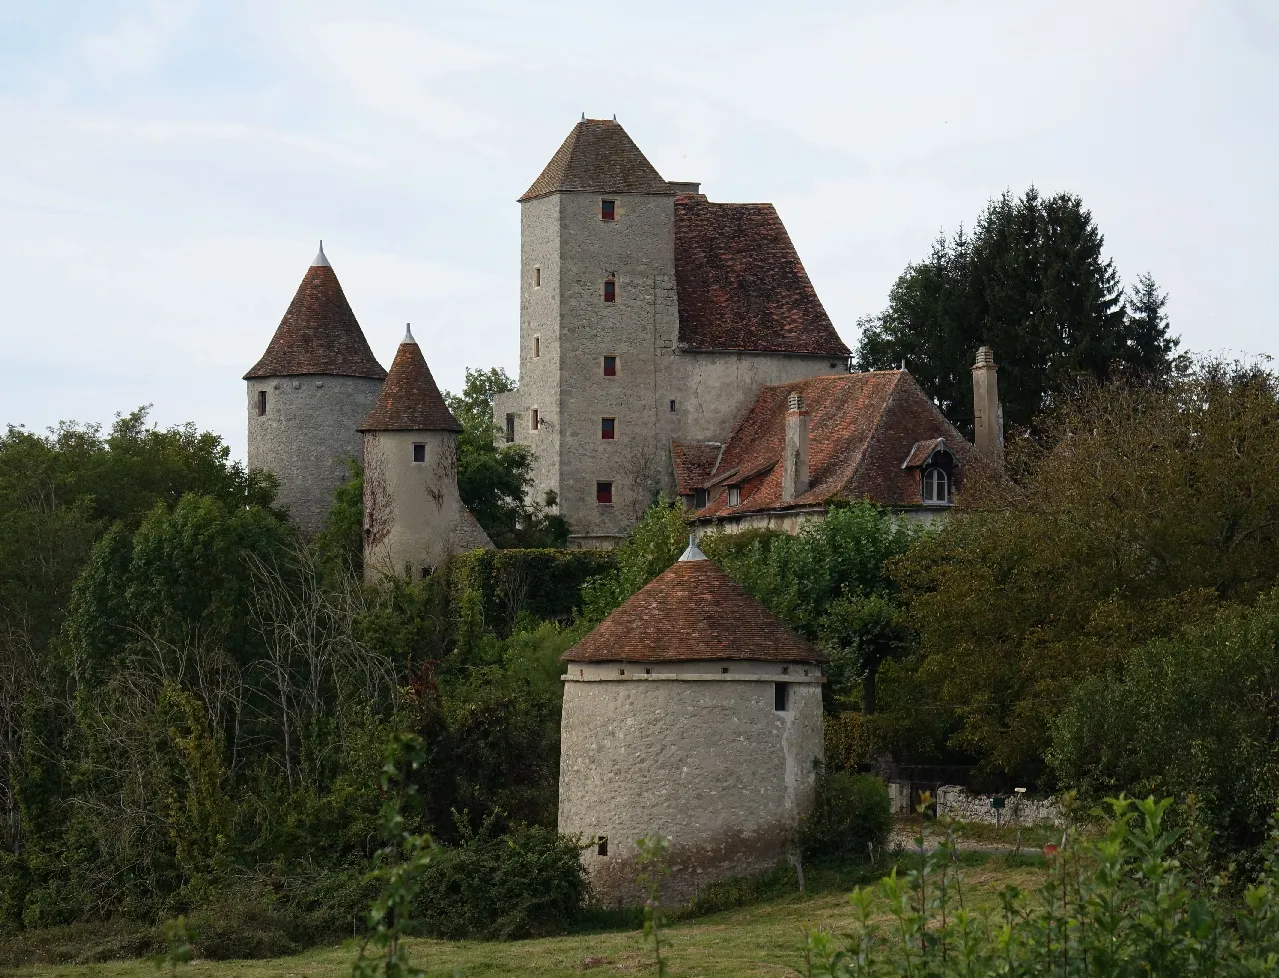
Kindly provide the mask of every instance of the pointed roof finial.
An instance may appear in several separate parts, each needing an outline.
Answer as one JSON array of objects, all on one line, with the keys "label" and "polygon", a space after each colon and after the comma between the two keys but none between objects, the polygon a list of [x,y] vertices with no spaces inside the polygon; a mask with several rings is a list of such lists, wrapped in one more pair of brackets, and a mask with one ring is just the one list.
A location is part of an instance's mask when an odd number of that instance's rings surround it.
[{"label": "pointed roof finial", "polygon": [[707,559],[705,555],[698,546],[694,535],[690,533],[688,547],[679,558],[679,561],[698,561]]},{"label": "pointed roof finial", "polygon": [[586,118],[584,110],[581,114],[581,121],[586,121]]},{"label": "pointed roof finial", "polygon": [[406,329],[405,334],[402,340],[402,343],[417,343],[411,332],[411,324],[406,323]]},{"label": "pointed roof finial", "polygon": [[323,243],[321,238],[318,252],[312,263],[312,267],[320,266],[321,267],[332,267],[323,250]]},{"label": "pointed roof finial", "polygon": [[613,112],[612,121],[617,122],[617,116],[615,112],[614,114]]}]

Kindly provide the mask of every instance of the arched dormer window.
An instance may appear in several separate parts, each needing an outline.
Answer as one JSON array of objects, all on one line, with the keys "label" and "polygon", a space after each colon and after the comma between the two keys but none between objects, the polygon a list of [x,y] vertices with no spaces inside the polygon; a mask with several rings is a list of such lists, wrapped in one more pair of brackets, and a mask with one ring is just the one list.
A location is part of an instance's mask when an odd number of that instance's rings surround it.
[{"label": "arched dormer window", "polygon": [[925,504],[936,505],[949,505],[951,501],[950,484],[950,477],[946,470],[939,466],[932,466],[924,470],[922,478],[921,495],[922,500]]}]

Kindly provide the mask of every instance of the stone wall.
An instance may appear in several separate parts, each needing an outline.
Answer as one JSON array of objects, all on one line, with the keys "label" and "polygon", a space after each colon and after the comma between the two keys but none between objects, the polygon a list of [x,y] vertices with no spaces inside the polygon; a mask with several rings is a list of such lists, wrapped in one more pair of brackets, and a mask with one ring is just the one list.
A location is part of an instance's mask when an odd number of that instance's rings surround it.
[{"label": "stone wall", "polygon": [[[364,575],[371,581],[383,576],[406,576],[417,580],[429,575],[447,556],[474,549],[492,549],[491,542],[462,502],[457,489],[457,437],[453,432],[431,431],[422,432],[398,431],[364,433]],[[413,462],[413,445],[424,445],[424,462]]]},{"label": "stone wall", "polygon": [[[362,460],[362,439],[357,429],[371,410],[383,381],[367,378],[309,375],[292,377],[255,379],[247,382],[248,468],[274,472],[279,484],[278,504],[287,508],[295,525],[306,535],[322,530],[336,490],[349,479],[348,459]],[[258,392],[267,392],[266,415],[258,416]]]},{"label": "stone wall", "polygon": [[[803,677],[802,666],[790,665],[784,677],[780,663],[572,664],[566,680],[562,720],[559,831],[593,840],[608,838],[607,855],[588,849],[582,858],[599,898],[607,905],[639,903],[635,840],[656,833],[669,837],[672,872],[664,900],[686,901],[713,880],[754,873],[788,861],[796,822],[811,806],[823,745],[820,676]],[[788,710],[775,710],[775,682],[788,682]]]},{"label": "stone wall", "polygon": [[[997,823],[996,811],[990,806],[991,795],[974,795],[961,786],[945,785],[937,789],[937,816],[946,815],[958,821],[988,823],[993,825]],[[1034,798],[1027,796],[1018,796],[1014,793],[1007,796],[1006,806],[998,817],[999,824],[1028,826],[1046,822],[1059,826],[1064,825],[1063,813],[1055,798]]]}]

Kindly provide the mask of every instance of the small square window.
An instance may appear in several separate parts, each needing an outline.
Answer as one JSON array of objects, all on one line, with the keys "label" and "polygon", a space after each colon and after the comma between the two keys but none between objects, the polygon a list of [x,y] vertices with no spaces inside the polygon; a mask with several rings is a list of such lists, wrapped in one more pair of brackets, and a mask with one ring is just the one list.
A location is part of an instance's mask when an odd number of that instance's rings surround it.
[{"label": "small square window", "polygon": [[505,417],[505,439],[506,443],[514,443],[515,439],[515,414],[509,412]]},{"label": "small square window", "polygon": [[533,358],[540,358],[540,336],[536,335],[533,338]]},{"label": "small square window", "polygon": [[616,284],[615,280],[610,278],[604,282],[604,290],[603,294],[604,302],[609,303],[616,303]]},{"label": "small square window", "polygon": [[423,443],[414,443],[412,446],[412,459],[415,464],[420,464],[426,462],[426,445]]},{"label": "small square window", "polygon": [[669,401],[669,411],[673,414],[676,410],[676,402],[674,398]]},{"label": "small square window", "polygon": [[530,423],[530,427],[532,431],[538,431],[540,427],[540,420],[539,411],[536,407],[531,410]]},{"label": "small square window", "polygon": [[603,199],[601,202],[601,220],[611,222],[616,220],[616,201],[611,199]]},{"label": "small square window", "polygon": [[601,439],[606,440],[614,440],[616,432],[616,418],[605,417],[601,419]]},{"label": "small square window", "polygon": [[774,684],[775,702],[775,710],[779,712],[786,712],[789,708],[789,684],[784,682],[778,682]]},{"label": "small square window", "polygon": [[267,409],[267,393],[264,389],[258,392],[257,401],[257,412],[258,416],[265,416]]},{"label": "small square window", "polygon": [[721,668],[721,674],[728,674],[729,672],[729,667],[725,666]]},{"label": "small square window", "polygon": [[534,288],[541,288],[541,271],[540,267],[534,267]]},{"label": "small square window", "polygon": [[602,856],[608,856],[608,839],[604,836],[599,836],[597,842],[597,855]]},{"label": "small square window", "polygon": [[433,574],[433,568],[429,566],[423,565],[419,569],[420,580],[426,580]]},{"label": "small square window", "polygon": [[728,487],[727,498],[727,506],[734,507],[740,505],[741,501],[741,492],[739,487],[735,486]]},{"label": "small square window", "polygon": [[596,501],[600,504],[613,504],[613,483],[610,481],[600,481],[596,483]]},{"label": "small square window", "polygon": [[607,355],[603,357],[603,376],[608,377],[613,377],[617,376],[617,357],[614,355]]},{"label": "small square window", "polygon": [[652,673],[652,669],[650,668],[645,668],[645,674],[647,675],[651,675]]}]

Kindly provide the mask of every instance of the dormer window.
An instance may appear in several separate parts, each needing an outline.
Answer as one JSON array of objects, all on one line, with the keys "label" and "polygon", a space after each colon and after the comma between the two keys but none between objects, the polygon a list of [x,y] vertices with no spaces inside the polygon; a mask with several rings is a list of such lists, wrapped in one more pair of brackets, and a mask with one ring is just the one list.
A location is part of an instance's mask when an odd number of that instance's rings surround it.
[{"label": "dormer window", "polygon": [[940,505],[948,505],[950,501],[950,481],[947,473],[941,467],[932,467],[925,470],[923,474],[923,481],[921,493],[923,502],[927,504]]},{"label": "dormer window", "polygon": [[699,487],[694,494],[694,509],[702,509],[708,505],[708,490]]},{"label": "dormer window", "polygon": [[608,222],[612,222],[616,220],[616,200],[610,199],[603,199],[601,202],[601,220]]},{"label": "dormer window", "polygon": [[727,491],[727,505],[733,508],[741,504],[741,491],[739,486],[730,486]]}]

